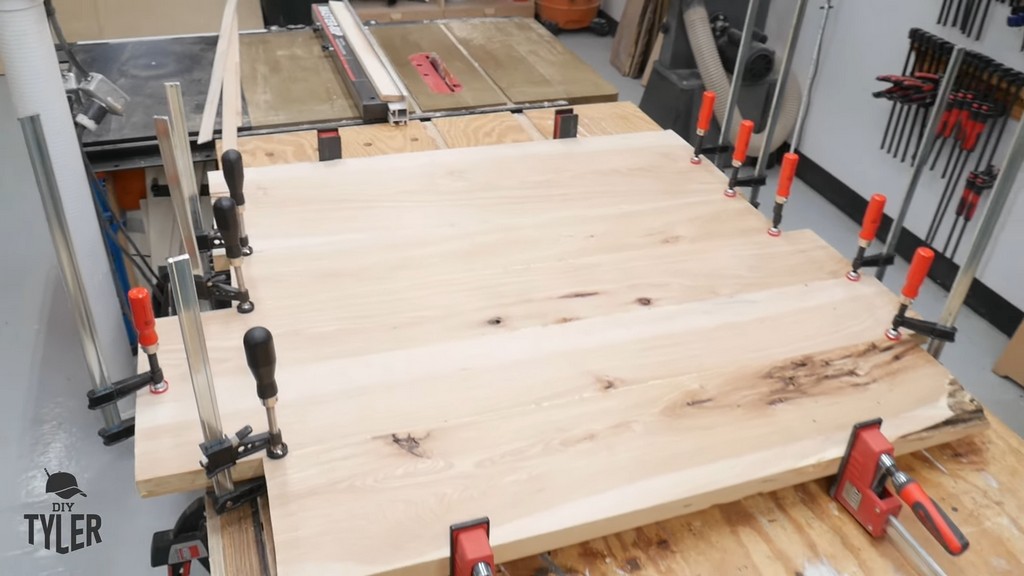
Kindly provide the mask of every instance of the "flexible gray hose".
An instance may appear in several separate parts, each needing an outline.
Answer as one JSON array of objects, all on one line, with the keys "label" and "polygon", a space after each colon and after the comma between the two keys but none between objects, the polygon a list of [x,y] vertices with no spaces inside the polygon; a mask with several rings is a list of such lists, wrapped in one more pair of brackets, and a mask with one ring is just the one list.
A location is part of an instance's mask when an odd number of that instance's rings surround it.
[{"label": "flexible gray hose", "polygon": [[[721,96],[729,94],[731,81],[729,73],[724,69],[710,24],[708,13],[703,0],[691,0],[683,11],[683,19],[691,49],[695,57],[701,78],[707,90],[713,91],[719,96],[715,102],[715,114],[720,126],[723,124],[728,99]],[[781,146],[792,133],[798,118],[802,102],[802,93],[799,83],[794,74],[789,74],[785,81],[775,132],[767,150],[772,153]],[[742,119],[738,107],[734,107],[730,124],[729,142],[734,142]],[[764,137],[762,133],[755,133],[751,139],[750,150],[754,152],[762,150]]]}]

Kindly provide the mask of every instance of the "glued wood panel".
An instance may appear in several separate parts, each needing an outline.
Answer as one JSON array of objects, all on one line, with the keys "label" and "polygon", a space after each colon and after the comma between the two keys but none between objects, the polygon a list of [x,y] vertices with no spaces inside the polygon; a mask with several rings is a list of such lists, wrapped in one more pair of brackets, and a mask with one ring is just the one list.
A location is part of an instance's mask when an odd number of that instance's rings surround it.
[{"label": "glued wood panel", "polygon": [[[431,23],[394,26],[380,26],[372,28],[371,32],[420,109],[425,112],[479,108],[507,104],[506,99],[465,55],[440,25]],[[463,87],[457,92],[436,92],[424,81],[416,67],[410,60],[410,56],[424,53],[437,54]]]},{"label": "glued wood panel", "polygon": [[[575,113],[579,115],[578,137],[600,136],[641,132],[656,132],[664,130],[631,102],[615,102],[580,105],[572,107]],[[552,138],[554,129],[554,112],[561,108],[541,108],[528,110],[522,112],[546,138]]]},{"label": "glued wood panel", "polygon": [[510,112],[497,112],[498,113],[461,116],[434,119],[431,123],[440,133],[448,148],[465,148],[489,145],[532,141],[533,137],[515,117]]},{"label": "glued wood panel", "polygon": [[484,70],[513,103],[524,103],[566,100],[572,103],[607,102],[617,100],[618,90],[603,78],[532,18],[496,19],[472,19],[447,21],[444,25],[464,49]]},{"label": "glued wood panel", "polygon": [[[881,335],[898,304],[895,296],[872,278],[855,284],[844,279],[847,260],[810,233],[794,231],[770,239],[765,219],[747,203],[722,197],[723,175],[710,165],[690,166],[691,148],[671,131],[525,143],[253,169],[247,173],[247,228],[259,250],[244,263],[256,312],[213,311],[204,315],[204,326],[225,429],[265,422],[241,348],[242,333],[255,324],[272,329],[277,346],[278,417],[292,453],[283,460],[265,462],[279,573],[446,574],[448,524],[488,515],[498,561],[510,560],[827,475],[834,470],[853,423],[881,415],[891,438],[905,438],[961,414],[968,424],[940,427],[913,446],[929,446],[975,430],[978,411],[949,404],[953,377],[912,339],[893,345]],[[206,480],[196,465],[199,430],[190,386],[173,384],[167,394],[138,396],[135,477],[144,496],[202,487]],[[161,361],[171,382],[187,382],[180,336],[172,319],[160,319]],[[223,179],[213,176],[210,191],[223,193]],[[325,494],[346,512],[322,506]],[[255,471],[239,467],[239,479]]]}]

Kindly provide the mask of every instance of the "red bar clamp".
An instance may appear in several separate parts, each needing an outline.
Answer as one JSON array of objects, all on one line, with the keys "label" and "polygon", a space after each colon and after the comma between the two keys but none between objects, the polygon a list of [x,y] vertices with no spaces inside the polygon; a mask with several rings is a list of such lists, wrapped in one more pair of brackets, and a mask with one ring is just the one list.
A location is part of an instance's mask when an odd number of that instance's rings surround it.
[{"label": "red bar clamp", "polygon": [[795,153],[789,152],[784,155],[782,163],[773,211],[773,218],[772,225],[768,230],[769,236],[778,237],[782,233],[779,227],[782,220],[784,206],[790,195],[792,185],[799,160],[799,156]]},{"label": "red bar clamp", "polygon": [[934,251],[926,247],[919,247],[916,251],[911,263],[904,286],[901,292],[900,306],[893,319],[891,327],[885,331],[885,335],[889,340],[897,341],[903,337],[899,328],[904,327],[917,333],[931,338],[951,342],[955,340],[956,328],[928,321],[907,317],[906,313],[913,301],[917,298],[921,286],[926,278],[935,257]]},{"label": "red bar clamp", "polygon": [[[890,519],[894,520],[901,508],[901,501],[907,504],[918,519],[947,552],[956,557],[968,549],[969,541],[939,505],[927,495],[917,482],[896,467],[893,446],[881,432],[882,419],[873,419],[854,426],[835,481],[830,490],[829,495],[837,501],[876,539],[884,535]],[[886,480],[891,480],[895,495],[886,486]]]},{"label": "red bar clamp", "polygon": [[453,524],[450,528],[450,576],[493,576],[495,570],[493,553],[489,540],[490,520],[485,517],[463,523]]},{"label": "red bar clamp", "polygon": [[877,254],[869,256],[865,255],[866,251],[876,236],[878,230],[884,218],[884,210],[887,198],[881,194],[874,194],[871,198],[863,218],[861,231],[858,236],[858,249],[851,265],[851,269],[846,276],[851,281],[859,281],[861,267],[879,266],[883,264],[890,265],[894,262],[894,256],[887,257],[883,254]]},{"label": "red bar clamp", "polygon": [[579,119],[578,114],[574,113],[573,108],[562,108],[554,111],[554,118],[553,139],[577,138]]}]

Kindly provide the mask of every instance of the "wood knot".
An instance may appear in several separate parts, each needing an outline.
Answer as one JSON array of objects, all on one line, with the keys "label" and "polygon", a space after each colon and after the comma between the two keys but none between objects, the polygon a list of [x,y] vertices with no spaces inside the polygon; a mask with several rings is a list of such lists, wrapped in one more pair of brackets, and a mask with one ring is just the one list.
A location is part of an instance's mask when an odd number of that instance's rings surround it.
[{"label": "wood knot", "polygon": [[503,322],[503,318],[499,316],[497,316],[489,319],[487,322],[489,325],[496,326],[501,325]]},{"label": "wood knot", "polygon": [[645,297],[641,297],[636,299],[636,303],[642,306],[649,306],[653,303],[652,299]]}]

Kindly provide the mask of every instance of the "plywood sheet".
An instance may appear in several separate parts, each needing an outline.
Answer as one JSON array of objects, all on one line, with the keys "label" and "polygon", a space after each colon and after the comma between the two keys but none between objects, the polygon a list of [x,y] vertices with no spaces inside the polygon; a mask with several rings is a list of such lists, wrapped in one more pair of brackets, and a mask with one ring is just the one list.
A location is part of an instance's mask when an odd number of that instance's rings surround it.
[{"label": "plywood sheet", "polygon": [[[421,110],[425,112],[461,109],[469,109],[506,104],[506,99],[476,67],[438,24],[426,23],[395,26],[381,26],[372,28],[371,32]],[[409,61],[410,56],[423,53],[436,53],[462,85],[462,91],[451,93],[439,93],[434,91],[425,83],[413,63]]]},{"label": "plywood sheet", "polygon": [[473,19],[448,21],[445,26],[473,59],[479,64],[511,101],[521,103],[567,100],[571,103],[603,102],[617,100],[618,90],[603,78],[533,19]]},{"label": "plywood sheet", "polygon": [[[54,0],[53,4],[67,40],[73,42],[212,33],[218,32],[224,5],[224,1],[198,0],[179,0],[172,2],[125,0]],[[238,7],[239,27],[241,31],[257,30],[265,27],[259,0],[240,0]]]},{"label": "plywood sheet", "polygon": [[526,142],[533,140],[533,136],[510,112],[438,118],[430,122],[440,133],[447,147],[452,148],[464,148],[507,143]]},{"label": "plywood sheet", "polygon": [[329,60],[329,55],[322,50],[319,41],[312,30],[243,34],[240,38],[242,84],[252,127],[263,127],[315,123],[359,118],[358,110],[347,93],[337,71]]},{"label": "plywood sheet", "polygon": [[342,144],[342,158],[360,158],[439,149],[438,145],[432,136],[427,132],[423,123],[415,120],[401,126],[395,125],[379,124],[345,127],[338,130]]},{"label": "plywood sheet", "polygon": [[[308,130],[306,131],[284,132],[265,135],[242,137],[238,139],[238,148],[243,156],[246,168],[284,164],[317,162],[319,158],[318,142],[316,131]],[[219,140],[216,143],[217,158],[219,159],[224,151],[223,142]]]},{"label": "plywood sheet", "polygon": [[[663,130],[634,104],[629,102],[613,102],[573,106],[573,110],[579,115],[578,137],[600,136],[641,132],[658,132]],[[554,129],[554,112],[559,108],[541,108],[524,111],[524,114],[546,138],[552,138]]]},{"label": "plywood sheet", "polygon": [[[873,279],[851,284],[843,276],[847,261],[812,234],[789,231],[780,238],[767,237],[765,219],[747,203],[722,197],[723,175],[709,165],[689,165],[690,147],[671,132],[515,144],[255,169],[247,172],[247,228],[261,249],[245,262],[256,311],[246,316],[224,309],[203,316],[224,427],[265,422],[240,345],[245,329],[262,324],[274,332],[278,350],[279,418],[292,453],[283,460],[265,462],[279,573],[444,574],[447,570],[447,525],[487,514],[498,560],[506,561],[833,473],[852,424],[870,417],[885,417],[887,435],[901,438],[945,421],[957,412],[949,403],[950,374],[911,339],[894,346],[881,335],[897,304],[895,296]],[[196,465],[199,430],[190,386],[173,384],[165,395],[139,395],[135,477],[144,496],[202,487],[206,480]],[[188,382],[174,319],[161,319],[161,361],[171,382]],[[237,470],[239,478],[259,472],[251,461]],[[223,180],[211,177],[211,192],[223,193]]]}]

